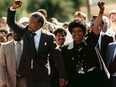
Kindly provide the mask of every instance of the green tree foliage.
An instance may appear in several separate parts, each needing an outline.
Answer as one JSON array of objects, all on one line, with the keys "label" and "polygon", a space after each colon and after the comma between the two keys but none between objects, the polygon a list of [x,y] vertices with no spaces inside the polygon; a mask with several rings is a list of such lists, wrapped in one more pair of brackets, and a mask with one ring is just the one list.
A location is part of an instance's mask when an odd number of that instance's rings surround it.
[{"label": "green tree foliage", "polygon": [[[73,17],[74,12],[78,10],[80,10],[80,6],[85,5],[86,7],[86,3],[87,4],[85,0],[22,0],[23,4],[23,5],[17,12],[16,20],[17,18],[17,20],[23,16],[25,16],[29,17],[29,14],[33,12],[38,10],[38,9],[42,8],[46,9],[48,13],[48,17],[50,18],[51,17],[55,17],[60,21],[70,21]],[[15,0],[0,0],[0,19],[2,16],[6,16],[7,15],[7,11],[8,7],[9,7],[13,4],[11,3]],[[105,2],[115,2],[116,0],[102,0]]]},{"label": "green tree foliage", "polygon": [[10,5],[11,7],[10,2],[12,1],[8,0],[0,0],[0,19],[2,16],[6,16],[7,12],[7,9]]},{"label": "green tree foliage", "polygon": [[21,9],[20,7],[16,13],[17,13],[16,17],[18,21],[20,19],[18,18],[24,17],[22,16],[29,17],[29,13],[30,14],[27,10],[28,2],[29,4],[28,0],[22,0],[23,3]]},{"label": "green tree foliage", "polygon": [[[38,10],[38,9],[43,8],[47,10],[48,14],[48,19],[52,17],[55,17],[59,20],[63,22],[64,21],[68,21],[72,19],[73,15],[76,10],[79,10],[80,4],[79,4],[81,0],[22,0],[23,4],[21,8],[18,10],[16,14],[17,14],[16,18],[17,20],[23,16],[27,16],[28,17],[30,13],[31,13]],[[11,6],[13,1],[15,0],[0,0],[0,17],[8,15],[6,14],[7,12],[7,8]]]},{"label": "green tree foliage", "polygon": [[[12,4],[14,0],[0,0],[0,18],[4,16],[7,16],[7,9],[12,6]],[[23,5],[19,10],[18,12],[17,10],[17,15],[16,17],[17,21],[20,17],[24,16],[28,16],[29,14],[26,9],[26,8],[28,4],[27,1],[29,0],[23,0]]]},{"label": "green tree foliage", "polygon": [[73,8],[76,10],[80,10],[80,7],[82,0],[72,0],[73,2]]},{"label": "green tree foliage", "polygon": [[29,0],[30,3],[29,4],[27,10],[30,12],[36,11],[41,8],[46,9],[48,14],[48,18],[55,17],[59,20],[64,21],[70,20],[70,19],[72,16],[74,12],[72,0]]}]

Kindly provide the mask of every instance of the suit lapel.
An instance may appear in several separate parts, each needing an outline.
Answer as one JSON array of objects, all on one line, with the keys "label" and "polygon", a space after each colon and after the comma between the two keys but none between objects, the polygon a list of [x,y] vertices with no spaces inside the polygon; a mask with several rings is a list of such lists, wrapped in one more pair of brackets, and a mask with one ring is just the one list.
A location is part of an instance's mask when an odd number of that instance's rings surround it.
[{"label": "suit lapel", "polygon": [[32,35],[32,34],[29,30],[27,33],[26,40],[33,54],[35,55],[37,52],[34,51],[36,50],[32,48],[31,43],[32,39],[31,41]]},{"label": "suit lapel", "polygon": [[116,48],[116,45],[115,44],[111,44],[113,45],[110,45],[110,53],[109,58],[110,56],[109,60],[109,64],[110,63],[114,55],[114,52]]},{"label": "suit lapel", "polygon": [[[13,70],[17,69],[16,68],[16,57],[15,52],[14,41],[12,41],[9,45],[7,49],[8,49],[8,54],[11,53],[10,56],[11,54],[10,58],[12,58],[8,61],[11,62],[12,66],[12,68],[15,68]],[[12,53],[11,51],[12,49]]]},{"label": "suit lapel", "polygon": [[[114,59],[116,55],[116,44],[113,44],[113,48],[111,49],[112,53],[112,58]],[[115,42],[114,41],[114,43],[115,43]]]},{"label": "suit lapel", "polygon": [[[31,37],[31,32],[28,32],[28,36],[25,38],[28,38],[29,43],[30,45]],[[29,36],[29,38],[28,37]]]},{"label": "suit lapel", "polygon": [[107,45],[111,42],[113,42],[113,38],[110,36],[106,35],[102,35],[101,40],[102,38],[101,42],[102,40],[101,44],[102,48],[105,48],[103,47]]},{"label": "suit lapel", "polygon": [[44,33],[41,33],[40,41],[38,51],[39,54],[42,49],[45,43],[46,39],[46,37]]}]

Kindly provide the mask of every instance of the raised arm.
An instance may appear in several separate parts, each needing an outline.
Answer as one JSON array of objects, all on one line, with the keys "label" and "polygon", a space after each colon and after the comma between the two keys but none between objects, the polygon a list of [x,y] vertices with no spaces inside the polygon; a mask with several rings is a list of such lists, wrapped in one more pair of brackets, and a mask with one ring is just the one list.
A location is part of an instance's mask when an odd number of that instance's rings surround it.
[{"label": "raised arm", "polygon": [[93,27],[92,28],[93,32],[97,35],[99,35],[100,31],[99,27],[102,22],[102,19],[105,7],[104,6],[105,3],[103,2],[98,2],[98,4],[97,4],[99,8],[100,9],[97,17]]},{"label": "raised arm", "polygon": [[11,7],[8,8],[7,15],[7,23],[10,28],[16,33],[20,36],[22,36],[23,28],[23,27],[18,24],[15,20],[16,9],[21,7],[22,5],[22,4],[21,0],[14,0],[14,1]]}]

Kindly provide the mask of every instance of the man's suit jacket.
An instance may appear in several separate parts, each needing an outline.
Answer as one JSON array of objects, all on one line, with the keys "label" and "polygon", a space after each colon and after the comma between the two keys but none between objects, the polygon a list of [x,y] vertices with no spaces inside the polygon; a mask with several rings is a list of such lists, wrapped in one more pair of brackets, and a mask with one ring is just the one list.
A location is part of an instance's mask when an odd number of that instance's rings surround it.
[{"label": "man's suit jacket", "polygon": [[107,53],[108,51],[107,56],[107,67],[109,67],[110,62],[111,64],[112,58],[114,58],[115,54],[114,56],[114,52],[116,48],[116,42],[112,42],[114,43],[110,43],[108,46]]},{"label": "man's suit jacket", "polygon": [[[0,50],[0,87],[4,84],[7,84],[8,86],[9,87],[16,87],[16,61],[15,50],[14,41],[10,41],[12,42],[7,42],[1,45]],[[19,85],[18,87],[20,87]]]},{"label": "man's suit jacket", "polygon": [[103,59],[106,65],[107,53],[107,48],[109,43],[113,42],[113,37],[106,34],[105,34],[101,36],[101,48],[100,52]]},{"label": "man's suit jacket", "polygon": [[[28,26],[24,27],[26,28],[21,27],[15,23],[14,19],[15,15],[15,12],[17,11],[11,11],[9,8],[8,11],[7,22],[9,26],[12,30],[23,38],[24,45],[23,47],[23,51],[21,59],[19,66],[18,73],[19,74],[22,76],[23,76],[35,79],[42,80],[49,80],[50,76],[48,73],[48,70],[46,66],[47,62],[47,59],[50,54],[55,61],[57,65],[59,72],[59,76],[62,77],[66,77],[64,65],[63,59],[61,54],[60,50],[57,49],[56,45],[53,40],[54,40],[53,36],[48,33],[42,31],[39,44],[38,52],[34,52],[32,48],[31,47],[30,43],[31,33],[28,29]],[[31,69],[31,64],[32,66],[31,62],[33,59],[33,69]]]}]

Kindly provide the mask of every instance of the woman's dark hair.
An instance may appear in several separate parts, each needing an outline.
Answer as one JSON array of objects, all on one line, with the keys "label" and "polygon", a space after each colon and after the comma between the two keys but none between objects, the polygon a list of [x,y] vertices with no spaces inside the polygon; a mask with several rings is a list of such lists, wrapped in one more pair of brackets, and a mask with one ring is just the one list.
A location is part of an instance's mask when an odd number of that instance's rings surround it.
[{"label": "woman's dark hair", "polygon": [[73,28],[80,27],[86,35],[86,22],[79,18],[77,19],[75,19],[69,23],[69,25],[68,29],[71,34],[73,29]]},{"label": "woman's dark hair", "polygon": [[63,31],[66,37],[67,33],[64,28],[58,28],[56,29],[55,30],[53,33],[55,36],[59,33],[61,33],[62,35]]}]

